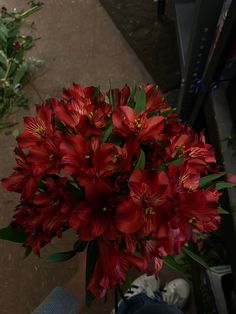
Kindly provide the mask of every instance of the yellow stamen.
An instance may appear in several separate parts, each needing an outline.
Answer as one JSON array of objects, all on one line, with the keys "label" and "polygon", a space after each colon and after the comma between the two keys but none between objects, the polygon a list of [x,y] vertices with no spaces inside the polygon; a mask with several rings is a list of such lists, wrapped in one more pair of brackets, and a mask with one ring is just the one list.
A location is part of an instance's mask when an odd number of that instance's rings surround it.
[{"label": "yellow stamen", "polygon": [[55,206],[59,205],[59,199],[57,199],[52,201],[49,203],[53,206]]},{"label": "yellow stamen", "polygon": [[52,153],[49,155],[49,159],[51,162],[54,156]]},{"label": "yellow stamen", "polygon": [[134,123],[137,128],[141,128],[142,126],[141,122],[140,124],[140,119],[136,119],[135,118]]},{"label": "yellow stamen", "polygon": [[92,156],[89,155],[85,155],[85,158],[88,159]]},{"label": "yellow stamen", "polygon": [[115,155],[113,155],[112,158],[112,162],[115,164],[119,158],[119,155],[117,154]]},{"label": "yellow stamen", "polygon": [[155,213],[152,207],[149,207],[145,209],[145,214],[148,215],[154,215]]},{"label": "yellow stamen", "polygon": [[196,217],[191,217],[193,218],[189,219],[188,223],[191,224],[195,222],[196,221]]},{"label": "yellow stamen", "polygon": [[88,117],[91,121],[94,115],[94,113],[93,112],[89,112],[88,115]]},{"label": "yellow stamen", "polygon": [[105,207],[101,210],[105,212],[106,210],[107,212],[107,207]]},{"label": "yellow stamen", "polygon": [[43,135],[45,132],[45,128],[43,127],[39,127],[35,129],[35,132],[41,135]]}]

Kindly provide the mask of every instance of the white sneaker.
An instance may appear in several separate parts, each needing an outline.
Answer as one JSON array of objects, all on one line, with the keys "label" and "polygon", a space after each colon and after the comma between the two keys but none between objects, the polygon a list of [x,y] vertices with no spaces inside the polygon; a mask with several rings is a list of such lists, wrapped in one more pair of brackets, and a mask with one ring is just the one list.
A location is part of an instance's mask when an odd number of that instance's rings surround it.
[{"label": "white sneaker", "polygon": [[[140,293],[145,293],[148,297],[152,298],[156,297],[154,293],[160,288],[161,282],[159,278],[157,279],[156,280],[155,275],[148,276],[145,274],[142,275],[132,282],[130,289],[124,294],[125,299],[127,300],[132,297]],[[111,313],[111,314],[115,314],[115,310],[113,309]],[[118,307],[122,301],[121,299],[118,304]]]},{"label": "white sneaker", "polygon": [[169,304],[173,304],[177,306],[178,308],[182,309],[185,305],[189,297],[190,293],[190,286],[186,280],[179,278],[173,280],[166,284],[162,291],[161,290],[163,300]]}]

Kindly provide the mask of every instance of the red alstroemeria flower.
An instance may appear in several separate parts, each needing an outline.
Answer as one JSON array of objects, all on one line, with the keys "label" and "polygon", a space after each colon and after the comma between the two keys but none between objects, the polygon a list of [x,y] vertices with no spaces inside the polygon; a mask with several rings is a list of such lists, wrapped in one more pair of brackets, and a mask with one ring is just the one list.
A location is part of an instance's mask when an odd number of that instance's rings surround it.
[{"label": "red alstroemeria flower", "polygon": [[[130,96],[130,89],[126,84],[121,90],[117,89],[112,89],[110,90],[106,93],[109,98],[112,95],[112,99],[115,107],[123,106],[127,105],[128,100]],[[110,94],[111,92],[111,95]]]},{"label": "red alstroemeria flower", "polygon": [[168,187],[169,181],[164,171],[157,172],[138,169],[137,168],[131,176],[129,180],[130,198],[122,203],[117,209],[116,220],[116,226],[119,231],[126,233],[133,233],[139,231],[140,236],[147,236],[155,233],[158,226],[158,217],[161,206],[166,202],[168,193]]},{"label": "red alstroemeria flower", "polygon": [[40,248],[49,243],[54,236],[62,237],[62,229],[67,229],[69,226],[69,217],[71,212],[79,201],[71,194],[66,186],[67,178],[61,177],[57,179],[48,178],[44,181],[44,185],[47,187],[47,191],[42,191],[38,192],[30,203],[22,203],[17,209],[13,222],[16,226],[21,226],[27,235],[27,239],[24,245],[26,247],[32,247],[33,252],[39,255],[40,253]]},{"label": "red alstroemeria flower", "polygon": [[194,133],[192,129],[188,128],[186,132],[172,138],[170,147],[166,151],[173,159],[178,153],[179,157],[183,156],[187,162],[188,168],[192,174],[205,173],[209,170],[210,165],[215,164],[216,161],[213,147],[209,144],[205,144],[205,138],[203,133],[199,136]]},{"label": "red alstroemeria flower", "polygon": [[188,167],[186,162],[184,162],[184,163],[178,166],[173,165],[169,165],[168,168],[167,174],[169,179],[169,181],[174,193],[179,193],[184,191],[185,190],[196,190],[199,186],[200,177],[200,173],[191,173],[191,168]]},{"label": "red alstroemeria flower", "polygon": [[[166,242],[168,239],[169,243],[169,250],[171,246],[172,248],[172,252],[168,252],[168,254],[174,254],[172,253],[178,254],[181,252],[184,245],[186,243],[191,239],[192,235],[192,226],[188,225],[190,224],[184,220],[179,218],[179,217],[174,215],[170,220],[168,223],[168,234],[166,237]],[[160,239],[159,240],[161,243]]]},{"label": "red alstroemeria flower", "polygon": [[[44,184],[47,186],[47,190],[39,193],[34,197],[33,202],[34,205],[40,208],[44,211],[50,213],[54,216],[59,218],[61,212],[62,213],[69,214],[76,205],[78,201],[73,194],[69,192],[69,188],[66,184],[69,180],[65,177],[59,177],[56,179],[49,177],[44,180]],[[45,226],[46,231],[47,226]]]},{"label": "red alstroemeria flower", "polygon": [[164,99],[161,94],[160,89],[155,85],[151,83],[147,84],[144,84],[139,87],[143,87],[145,91],[146,97],[147,110],[150,112],[162,109],[166,109],[168,107]]},{"label": "red alstroemeria flower", "polygon": [[43,222],[44,216],[40,215],[40,211],[33,204],[29,203],[22,203],[16,207],[16,212],[13,218],[12,226],[17,230],[23,230],[27,235],[26,242],[22,245],[26,248],[32,248],[32,250],[36,255],[40,256],[40,249],[50,242],[52,238],[52,235],[47,234],[43,232],[41,227]]},{"label": "red alstroemeria flower", "polygon": [[120,106],[114,110],[112,116],[112,120],[115,127],[113,131],[118,134],[125,138],[135,136],[139,138],[139,140],[143,142],[148,141],[156,141],[161,138],[161,133],[164,127],[164,117],[160,116],[154,116],[147,119],[147,112],[141,112],[140,114],[136,114],[132,108],[128,106]]},{"label": "red alstroemeria flower", "polygon": [[114,220],[117,204],[119,201],[119,197],[113,197],[113,198],[108,195],[98,195],[96,190],[96,193],[93,193],[88,200],[82,202],[74,209],[70,219],[70,226],[75,229],[80,239],[86,241],[92,240],[102,235],[107,239],[111,240],[115,240],[117,236],[117,231],[115,227]]},{"label": "red alstroemeria flower", "polygon": [[42,177],[45,173],[45,170],[43,170],[35,164],[30,162],[29,161],[26,154],[19,148],[16,148],[15,151],[17,157],[16,160],[17,165],[14,172],[7,178],[2,179],[2,183],[5,188],[9,191],[13,191],[21,194],[21,199],[31,199],[34,195],[38,188],[38,182]]},{"label": "red alstroemeria flower", "polygon": [[78,84],[74,83],[73,83],[72,87],[63,90],[63,98],[67,101],[72,99],[78,102],[82,102],[86,104],[90,104],[92,102],[96,99],[97,99],[100,101],[104,101],[105,99],[101,92],[99,91],[100,92],[96,95],[97,90],[96,89],[94,86],[83,87]]},{"label": "red alstroemeria flower", "polygon": [[52,137],[53,135],[55,126],[52,120],[52,111],[49,107],[48,105],[44,105],[40,106],[37,106],[37,115],[34,117],[25,117],[24,119],[24,123],[25,129],[20,136],[17,137],[17,141],[19,145],[22,149],[35,146],[42,143],[43,142],[47,139]]},{"label": "red alstroemeria flower", "polygon": [[111,113],[112,109],[110,105],[106,103],[103,96],[99,92],[98,98],[95,97],[96,90],[95,87],[86,88],[82,88],[74,84],[72,89],[64,91],[66,102],[54,101],[54,108],[57,118],[64,122],[66,126],[72,128],[75,132],[87,137],[100,135],[103,131],[101,129],[107,125],[108,119]]},{"label": "red alstroemeria flower", "polygon": [[191,192],[180,193],[180,203],[179,207],[176,212],[176,214],[179,218],[184,220],[200,231],[205,232],[210,232],[215,230],[219,227],[220,217],[217,210],[219,197],[220,197],[221,193],[213,189],[211,190],[198,190]]},{"label": "red alstroemeria flower", "polygon": [[116,248],[109,242],[99,238],[98,244],[99,250],[99,258],[96,264],[94,269],[93,276],[87,287],[91,292],[95,294],[98,299],[102,299],[105,295],[108,289],[109,288],[113,288],[120,284],[125,280],[126,276],[126,271],[133,266],[139,270],[143,270],[143,259],[139,257],[121,251]]},{"label": "red alstroemeria flower", "polygon": [[141,241],[141,249],[142,255],[144,258],[144,268],[146,272],[148,275],[152,274],[154,267],[154,272],[157,279],[158,274],[160,271],[163,265],[163,261],[164,260],[160,259],[160,254],[159,249],[157,245],[157,242],[152,240]]},{"label": "red alstroemeria flower", "polygon": [[[66,139],[60,146],[63,156],[62,161],[65,166],[65,172],[76,177],[81,185],[89,189],[91,184],[95,185],[100,183],[109,186],[111,183],[109,178],[120,171],[126,156],[126,152],[121,148],[111,143],[107,143],[101,144],[98,138],[94,138],[88,141],[80,135],[72,136],[68,135]],[[111,190],[110,186],[107,190]]]},{"label": "red alstroemeria flower", "polygon": [[42,174],[44,172],[48,174],[51,174],[60,173],[62,166],[61,160],[62,158],[62,154],[59,148],[60,144],[64,138],[64,134],[57,130],[54,134],[53,139],[48,139],[39,146],[34,146],[30,149],[27,157],[28,161],[32,163],[37,165],[37,168],[42,170]]},{"label": "red alstroemeria flower", "polygon": [[227,176],[227,182],[234,184],[236,184],[236,174],[230,173],[228,173]]}]

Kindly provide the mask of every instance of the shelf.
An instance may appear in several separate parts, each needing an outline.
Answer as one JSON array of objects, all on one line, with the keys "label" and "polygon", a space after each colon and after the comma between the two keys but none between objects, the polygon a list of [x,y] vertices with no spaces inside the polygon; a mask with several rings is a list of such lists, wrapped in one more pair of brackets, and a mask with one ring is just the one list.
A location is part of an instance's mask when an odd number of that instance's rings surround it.
[{"label": "shelf", "polygon": [[191,1],[175,1],[175,9],[177,28],[177,33],[178,41],[180,56],[180,60],[182,75],[183,75],[186,62],[188,48],[189,46],[191,31],[194,18],[194,16],[195,2]]},{"label": "shelf", "polygon": [[[236,159],[235,152],[232,147],[229,146],[226,139],[230,136],[233,125],[232,118],[230,113],[228,103],[226,98],[225,91],[222,87],[220,87],[210,94],[204,107],[206,119],[208,126],[208,131],[211,142],[215,149],[218,161],[224,165],[225,173],[236,173]],[[222,234],[225,238],[229,254],[230,262],[233,271],[234,283],[236,283],[236,252],[235,248],[236,234],[236,188],[231,188],[224,193],[224,197],[221,198],[221,202],[226,210],[230,211],[230,215],[222,215]]]},{"label": "shelf", "polygon": [[[218,159],[224,166],[226,173],[236,173],[236,158],[235,151],[232,146],[229,146],[227,140],[230,136],[233,128],[233,123],[232,118],[226,96],[225,91],[223,87],[220,87],[210,94],[204,108],[205,110],[205,114],[208,127],[208,132],[212,143],[215,148]],[[236,188],[232,188],[227,191],[235,231],[236,231]]]}]

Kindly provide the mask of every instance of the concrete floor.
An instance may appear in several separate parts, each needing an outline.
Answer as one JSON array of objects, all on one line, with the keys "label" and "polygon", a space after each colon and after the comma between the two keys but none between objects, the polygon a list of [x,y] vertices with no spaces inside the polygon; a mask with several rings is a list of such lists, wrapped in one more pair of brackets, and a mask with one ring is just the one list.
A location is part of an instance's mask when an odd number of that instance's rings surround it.
[{"label": "concrete floor", "polygon": [[[139,82],[149,82],[153,81],[151,77],[122,36],[100,4],[98,0],[47,0],[42,10],[34,15],[29,21],[35,21],[36,30],[32,30],[29,22],[25,26],[26,31],[41,38],[30,52],[33,57],[43,60],[43,65],[34,77],[26,87],[26,91],[30,101],[30,111],[19,112],[14,120],[21,122],[23,116],[34,114],[34,103],[41,103],[46,97],[59,96],[63,87],[68,86],[74,81],[84,85],[99,85],[104,89],[109,88],[109,79],[113,87],[120,87],[127,83],[132,85]],[[40,259],[33,255],[24,261],[23,256],[24,250],[17,244],[0,240],[0,280],[1,284],[0,303],[0,314],[28,314],[45,298],[54,287],[62,285],[73,276],[80,265],[77,257],[63,264],[49,264],[45,258],[53,252],[71,249],[75,239],[73,233],[67,232],[62,240],[55,239],[52,244],[42,250],[42,255]],[[0,133],[0,178],[9,175],[15,164],[13,150],[15,146],[15,138]],[[19,196],[4,191],[0,185],[0,228],[4,227],[9,223]],[[110,313],[113,306],[113,294],[110,293],[109,302],[105,305],[100,302],[95,302],[91,308],[83,310],[82,314],[102,313]],[[4,5],[11,9],[15,7],[19,9],[27,5],[27,0],[0,0],[0,6]],[[166,268],[161,274],[163,281],[177,276]],[[192,306],[188,313],[196,313]],[[81,281],[77,284],[82,285],[82,275]],[[20,122],[19,129],[23,128]]]},{"label": "concrete floor", "polygon": [[[39,103],[46,97],[59,96],[63,86],[70,86],[73,80],[83,85],[99,85],[104,89],[109,88],[109,79],[113,86],[121,86],[127,83],[132,85],[136,82],[148,82],[153,80],[121,35],[97,0],[47,0],[42,10],[34,15],[31,20],[35,22],[36,30],[32,31],[29,22],[25,27],[28,32],[32,32],[37,37],[42,37],[30,52],[31,55],[45,62],[34,79],[26,88],[27,94],[30,99],[30,112],[22,112],[17,115],[16,120],[21,121],[22,116],[34,113],[34,103]],[[63,240],[56,240],[42,251],[42,256],[39,260],[35,255],[23,260],[23,250],[19,245],[0,240],[0,280],[1,284],[0,303],[0,314],[28,314],[43,300],[54,287],[65,283],[77,270],[78,262],[76,258],[63,264],[48,264],[44,258],[51,253],[70,249],[74,240],[73,234],[66,234]],[[16,142],[13,137],[0,134],[0,177],[8,176],[15,165],[13,151]],[[4,191],[0,186],[0,228],[6,226],[12,217],[14,208],[17,203],[17,195]],[[27,0],[0,0],[0,6],[4,5],[10,8],[22,8],[27,4]],[[99,310],[96,304],[88,313],[109,313],[112,306],[111,301],[107,306],[100,305]]]}]

